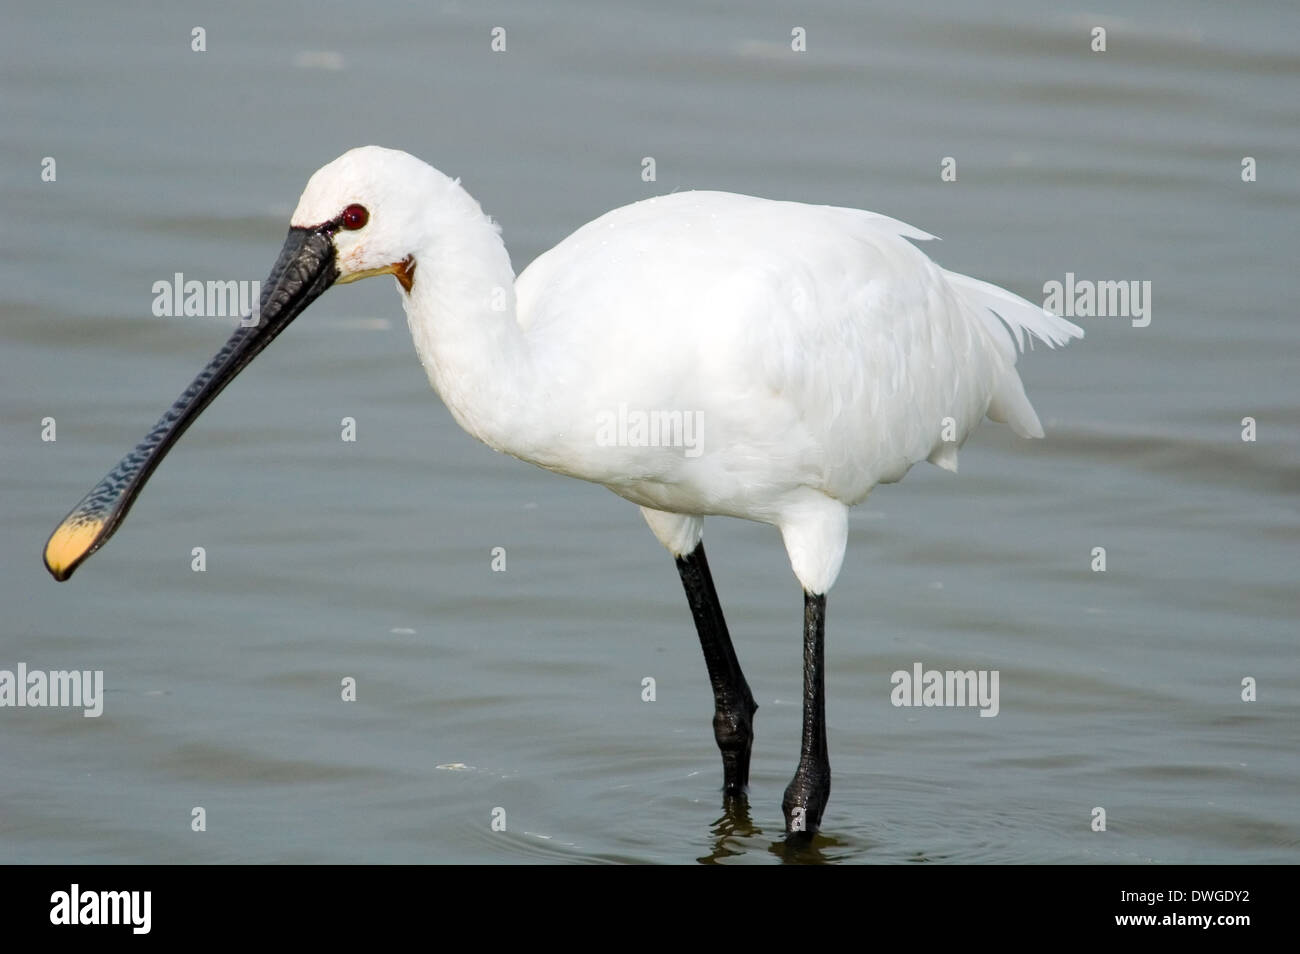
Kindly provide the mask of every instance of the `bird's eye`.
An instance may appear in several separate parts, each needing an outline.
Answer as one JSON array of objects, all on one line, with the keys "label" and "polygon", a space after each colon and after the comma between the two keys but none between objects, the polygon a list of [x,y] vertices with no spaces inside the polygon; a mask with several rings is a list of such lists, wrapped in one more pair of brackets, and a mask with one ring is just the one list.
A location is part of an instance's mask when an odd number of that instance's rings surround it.
[{"label": "bird's eye", "polygon": [[359,204],[352,204],[345,209],[342,214],[342,228],[349,230],[356,230],[365,226],[368,221],[369,214],[366,208]]}]

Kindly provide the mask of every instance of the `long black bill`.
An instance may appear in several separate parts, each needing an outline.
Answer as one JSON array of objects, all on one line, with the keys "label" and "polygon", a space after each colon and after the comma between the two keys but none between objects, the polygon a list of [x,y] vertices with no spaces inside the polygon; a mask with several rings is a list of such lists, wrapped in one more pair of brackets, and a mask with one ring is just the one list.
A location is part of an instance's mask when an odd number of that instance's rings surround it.
[{"label": "long black bill", "polygon": [[127,514],[147,480],[175,442],[210,403],[285,327],[338,278],[330,224],[315,229],[291,228],[279,256],[262,289],[257,323],[239,327],[146,437],[66,516],[48,540],[44,553],[45,566],[57,581],[66,581],[77,567],[111,537]]}]

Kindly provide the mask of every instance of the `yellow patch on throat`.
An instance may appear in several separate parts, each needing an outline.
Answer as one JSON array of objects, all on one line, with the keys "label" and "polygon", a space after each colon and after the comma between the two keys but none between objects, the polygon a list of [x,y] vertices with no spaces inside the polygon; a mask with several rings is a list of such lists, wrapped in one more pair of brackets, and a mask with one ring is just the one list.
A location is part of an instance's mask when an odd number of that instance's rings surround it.
[{"label": "yellow patch on throat", "polygon": [[71,573],[72,568],[83,558],[99,538],[104,522],[100,520],[77,522],[65,520],[54,532],[47,543],[44,554],[44,561],[51,574],[59,581],[66,580]]},{"label": "yellow patch on throat", "polygon": [[340,284],[353,282],[366,278],[387,274],[393,274],[406,293],[410,293],[413,283],[416,264],[413,256],[409,256],[402,261],[381,267],[342,275],[335,281]]}]

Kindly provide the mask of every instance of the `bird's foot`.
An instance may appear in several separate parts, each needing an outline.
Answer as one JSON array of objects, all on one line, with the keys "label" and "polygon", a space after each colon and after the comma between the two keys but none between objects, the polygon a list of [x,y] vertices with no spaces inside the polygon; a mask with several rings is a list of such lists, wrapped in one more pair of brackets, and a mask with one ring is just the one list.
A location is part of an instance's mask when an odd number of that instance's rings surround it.
[{"label": "bird's foot", "polygon": [[724,776],[724,793],[728,796],[743,796],[747,790],[749,778],[750,761],[753,738],[753,716],[757,708],[751,697],[736,704],[719,707],[715,714],[713,725],[715,738],[722,757]]},{"label": "bird's foot", "polygon": [[829,762],[816,762],[801,760],[793,779],[785,791],[782,807],[786,822],[786,831],[789,836],[809,838],[818,831],[824,810],[829,798],[831,783]]}]

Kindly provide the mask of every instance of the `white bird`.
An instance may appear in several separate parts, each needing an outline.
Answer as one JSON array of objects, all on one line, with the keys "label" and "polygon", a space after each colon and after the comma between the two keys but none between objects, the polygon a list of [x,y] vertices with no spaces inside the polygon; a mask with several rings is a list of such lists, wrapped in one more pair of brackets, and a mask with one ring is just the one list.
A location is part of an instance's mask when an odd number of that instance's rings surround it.
[{"label": "white bird", "polygon": [[704,516],[742,517],[778,527],[804,595],[804,711],[800,761],[782,802],[788,833],[807,836],[819,828],[830,788],[823,687],[825,602],[845,555],[848,511],[879,483],[897,481],[919,460],[955,471],[958,448],[984,416],[1007,423],[1023,438],[1044,435],[1014,365],[1028,335],[1055,347],[1083,334],[1077,326],[999,288],[943,269],[909,242],[933,237],[899,221],[871,212],[701,191],[670,194],[615,209],[578,230],[515,276],[499,229],[459,183],[405,152],[369,146],[351,150],[312,175],[291,219],[287,240],[262,292],[258,324],[239,328],[153,430],[63,521],[46,544],[45,565],[61,581],[109,538],[163,455],[217,393],[297,315],[332,284],[394,274],[415,344],[432,385],[463,429],[489,446],[544,468],[602,485],[639,506],[654,535],[675,556],[702,645],[715,697],[714,732],[722,756],[727,797],[743,796],[748,782],[754,703],[728,633],[701,543]]}]

